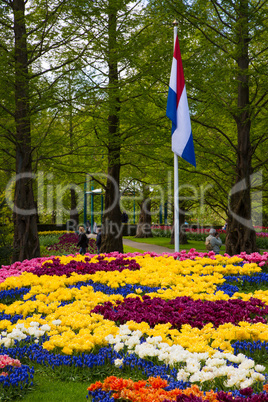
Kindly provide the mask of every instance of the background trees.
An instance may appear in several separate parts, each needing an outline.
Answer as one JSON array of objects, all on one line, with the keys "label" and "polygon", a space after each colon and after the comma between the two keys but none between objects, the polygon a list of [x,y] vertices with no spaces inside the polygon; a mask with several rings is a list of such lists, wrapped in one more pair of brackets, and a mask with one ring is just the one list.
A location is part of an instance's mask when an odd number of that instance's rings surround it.
[{"label": "background trees", "polygon": [[260,130],[267,106],[267,92],[263,84],[266,80],[264,55],[267,50],[266,44],[267,34],[267,9],[264,1],[257,2],[248,0],[226,1],[220,2],[213,0],[207,2],[199,1],[178,3],[172,0],[162,2],[154,1],[150,2],[153,10],[166,16],[171,14],[178,18],[182,52],[184,59],[185,73],[192,112],[192,121],[199,125],[194,125],[196,151],[198,159],[197,174],[204,176],[212,185],[206,196],[207,201],[215,210],[221,208],[228,213],[228,223],[226,247],[228,253],[235,254],[241,251],[251,252],[256,250],[255,233],[253,229],[251,201],[253,173],[259,171],[267,163],[267,154],[260,157],[258,150],[267,149],[267,135]]},{"label": "background trees", "polygon": [[[107,229],[103,237],[103,251],[122,250],[122,237],[109,231],[109,227],[120,227],[120,181],[136,181],[145,184],[167,186],[168,171],[172,170],[173,160],[170,148],[170,125],[165,116],[165,111],[173,45],[172,19],[176,17],[179,22],[179,36],[190,108],[197,161],[197,170],[180,159],[180,184],[189,186],[182,190],[184,209],[189,211],[201,202],[201,188],[205,188],[202,201],[223,219],[228,215],[227,251],[232,254],[256,249],[252,218],[251,200],[253,187],[265,195],[267,179],[267,141],[265,117],[267,106],[267,83],[265,45],[267,38],[265,1],[240,0],[177,2],[172,0],[158,1],[100,0],[92,2],[56,0],[51,2],[39,1],[6,0],[1,2],[0,17],[0,65],[2,73],[0,87],[0,153],[2,162],[1,189],[13,173],[26,176],[16,181],[14,198],[16,206],[25,211],[33,211],[28,215],[15,212],[14,260],[35,257],[39,252],[36,220],[37,186],[31,174],[42,170],[61,183],[71,183],[68,201],[71,215],[78,222],[77,197],[74,189],[83,184],[86,174],[108,174],[108,180],[96,179],[105,191],[105,220]],[[194,187],[200,193],[193,202],[191,192]],[[262,169],[261,180],[256,179],[256,174]],[[115,198],[117,202],[110,208]]]}]

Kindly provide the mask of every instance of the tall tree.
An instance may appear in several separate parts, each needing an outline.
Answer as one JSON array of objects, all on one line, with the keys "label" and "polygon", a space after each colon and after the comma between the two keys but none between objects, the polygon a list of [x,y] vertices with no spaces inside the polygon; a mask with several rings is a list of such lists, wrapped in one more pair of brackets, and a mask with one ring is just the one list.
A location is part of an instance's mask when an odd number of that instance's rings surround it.
[{"label": "tall tree", "polygon": [[[223,1],[211,0],[205,3],[201,0],[178,2],[172,0],[162,1],[152,0],[150,4],[154,13],[166,20],[171,13],[179,22],[179,33],[187,80],[187,88],[194,126],[195,149],[198,155],[197,174],[207,178],[212,185],[206,196],[212,206],[227,210],[229,222],[227,231],[226,248],[228,253],[235,254],[242,251],[251,252],[256,251],[256,238],[252,223],[251,195],[252,191],[252,175],[267,163],[267,153],[259,154],[258,148],[267,149],[267,136],[260,128],[263,124],[267,102],[267,77],[264,56],[266,50],[265,37],[267,40],[267,8],[264,1],[230,0]],[[222,200],[222,205],[216,201]]]},{"label": "tall tree", "polygon": [[108,139],[108,172],[105,196],[105,210],[103,220],[103,227],[101,251],[107,252],[116,251],[123,252],[122,236],[120,231],[121,221],[119,185],[120,173],[120,157],[121,143],[119,114],[120,110],[119,72],[118,67],[119,60],[118,55],[117,23],[118,3],[110,0],[108,6],[108,74],[109,78],[108,91],[109,104],[108,127],[109,138]]},{"label": "tall tree", "polygon": [[[103,227],[102,244],[101,251],[122,251],[121,215],[120,206],[120,175],[122,166],[129,164],[133,161],[133,150],[136,144],[141,142],[141,135],[140,128],[142,124],[141,119],[137,130],[138,117],[135,116],[135,107],[145,90],[138,84],[142,74],[135,61],[138,53],[142,54],[146,40],[143,34],[143,27],[141,23],[142,11],[142,1],[132,2],[128,0],[101,0],[95,2],[90,12],[86,14],[79,11],[79,15],[83,15],[84,24],[87,17],[93,35],[91,51],[86,54],[87,60],[91,61],[91,66],[93,70],[92,79],[98,84],[96,100],[94,109],[89,103],[86,109],[92,117],[91,126],[95,133],[98,146],[93,152],[99,152],[102,148],[107,161],[107,182],[102,184],[105,189],[105,210],[103,218]],[[80,5],[86,11],[87,5]]]},{"label": "tall tree", "polygon": [[[37,214],[33,190],[33,168],[32,163],[34,159],[37,168],[38,150],[42,142],[48,139],[56,114],[55,107],[57,101],[53,95],[54,86],[58,79],[57,72],[65,65],[70,63],[81,55],[86,44],[85,39],[75,46],[71,58],[67,51],[67,44],[71,41],[82,37],[81,29],[69,24],[67,30],[68,16],[68,2],[64,0],[56,0],[49,4],[45,1],[31,2],[31,4],[23,0],[2,0],[3,6],[0,13],[0,22],[1,32],[0,45],[5,56],[1,56],[0,62],[5,68],[5,74],[1,79],[1,91],[4,95],[0,102],[1,130],[4,134],[5,141],[9,143],[9,147],[1,147],[1,151],[14,159],[16,177],[15,182],[14,211],[14,248],[13,261],[39,256],[39,244],[37,230]],[[46,116],[50,118],[46,126],[39,127],[36,116],[41,117],[44,110],[55,111],[55,116]],[[56,51],[63,52],[59,58],[52,58]],[[50,137],[49,146],[53,143],[54,138]],[[61,151],[57,149],[57,157]],[[11,87],[10,91],[4,90]]]},{"label": "tall tree", "polygon": [[16,137],[16,179],[14,203],[14,227],[15,229],[13,246],[14,250],[12,258],[13,262],[18,260],[29,259],[40,255],[39,240],[37,230],[37,212],[35,207],[32,183],[32,160],[31,137],[29,106],[29,87],[28,56],[26,36],[25,9],[25,0],[14,0],[11,4],[14,13],[15,61],[15,115]]},{"label": "tall tree", "polygon": [[236,51],[235,59],[237,66],[237,73],[236,78],[238,86],[237,95],[237,110],[234,115],[237,128],[237,148],[236,171],[235,188],[231,191],[230,208],[228,212],[228,221],[226,241],[226,252],[232,255],[245,251],[248,253],[257,251],[256,240],[256,234],[252,224],[251,193],[251,176],[253,172],[252,163],[253,147],[251,143],[250,132],[252,120],[252,111],[253,105],[250,101],[249,65],[250,61],[249,45],[251,33],[249,32],[250,14],[251,3],[247,0],[241,0],[237,2],[235,20],[234,38],[236,43]]}]

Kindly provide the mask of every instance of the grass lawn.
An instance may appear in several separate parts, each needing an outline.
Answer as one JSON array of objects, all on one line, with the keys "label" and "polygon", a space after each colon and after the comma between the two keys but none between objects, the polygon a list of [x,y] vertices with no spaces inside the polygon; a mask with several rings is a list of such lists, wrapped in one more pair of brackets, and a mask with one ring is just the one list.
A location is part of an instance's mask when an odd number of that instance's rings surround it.
[{"label": "grass lawn", "polygon": [[[143,243],[156,245],[168,248],[172,250],[174,250],[174,245],[170,245],[170,240],[169,238],[161,237],[148,238],[144,239],[140,238],[137,238],[133,236],[127,236],[129,237],[125,237],[125,238],[133,241],[139,243]],[[206,252],[205,243],[202,241],[189,240],[187,244],[180,245],[180,251],[184,250],[188,251],[193,248],[200,252]],[[225,245],[222,245],[220,252],[222,254],[226,253],[225,252]]]},{"label": "grass lawn", "polygon": [[140,243],[152,244],[165,247],[172,249],[174,249],[174,245],[169,244],[171,239],[162,237],[144,238],[137,238],[134,236],[127,236],[129,237],[125,237],[125,238],[135,242]]},{"label": "grass lawn", "polygon": [[65,402],[82,401],[91,400],[86,398],[88,392],[87,389],[91,382],[69,381],[63,381],[42,373],[35,372],[34,377],[34,384],[33,389],[26,394],[23,398],[17,398],[12,400],[15,402],[20,402],[18,401],[29,402]]},{"label": "grass lawn", "polygon": [[124,244],[123,249],[124,253],[133,253],[135,252],[144,253],[144,250],[138,249],[139,248],[134,248],[129,246],[125,246]]}]

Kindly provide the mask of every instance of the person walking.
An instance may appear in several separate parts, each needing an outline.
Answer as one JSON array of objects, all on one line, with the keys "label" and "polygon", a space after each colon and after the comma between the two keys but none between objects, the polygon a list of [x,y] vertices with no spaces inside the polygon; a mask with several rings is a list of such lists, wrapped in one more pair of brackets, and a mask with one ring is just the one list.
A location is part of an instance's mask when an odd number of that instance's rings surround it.
[{"label": "person walking", "polygon": [[122,223],[128,223],[128,216],[125,210],[122,214],[121,219]]},{"label": "person walking", "polygon": [[214,251],[215,254],[219,254],[220,252],[220,248],[222,244],[222,242],[219,236],[219,235],[213,227],[209,232],[209,236],[206,239],[205,245],[206,245],[207,250],[212,251]]},{"label": "person walking", "polygon": [[82,255],[83,255],[87,252],[86,248],[87,249],[89,241],[86,235],[86,234],[85,230],[83,226],[79,226],[79,236],[77,246],[79,247],[80,245],[80,249],[79,253]]}]

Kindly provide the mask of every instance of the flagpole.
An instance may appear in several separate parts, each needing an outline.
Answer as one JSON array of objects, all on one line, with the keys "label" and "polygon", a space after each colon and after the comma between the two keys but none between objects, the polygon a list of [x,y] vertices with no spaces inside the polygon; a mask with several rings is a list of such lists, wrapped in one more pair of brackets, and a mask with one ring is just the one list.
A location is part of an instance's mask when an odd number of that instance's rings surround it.
[{"label": "flagpole", "polygon": [[[178,155],[174,153],[174,240],[175,252],[179,252],[179,185],[178,164]],[[175,43],[177,35],[177,29],[178,23],[176,20],[173,22],[174,30],[174,49],[175,47]]]},{"label": "flagpole", "polygon": [[172,121],[172,149],[174,153],[174,238],[175,252],[179,252],[179,236],[180,232],[179,215],[179,183],[178,160],[178,155],[186,161],[196,167],[196,163],[190,117],[185,84],[182,62],[177,32],[177,28],[178,24],[176,20],[173,22],[174,30],[174,48],[170,79],[166,113],[167,117]]}]

